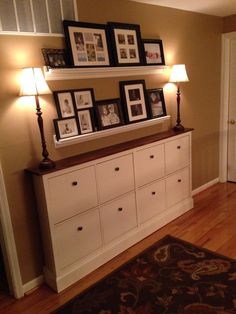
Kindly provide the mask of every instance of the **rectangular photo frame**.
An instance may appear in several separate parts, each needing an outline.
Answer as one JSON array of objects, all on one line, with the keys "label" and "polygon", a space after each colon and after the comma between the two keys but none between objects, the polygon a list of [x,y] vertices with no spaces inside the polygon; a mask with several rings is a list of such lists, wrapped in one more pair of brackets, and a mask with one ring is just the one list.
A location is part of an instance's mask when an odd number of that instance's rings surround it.
[{"label": "rectangular photo frame", "polygon": [[112,47],[114,66],[127,66],[142,65],[143,61],[143,48],[141,39],[141,35],[140,26],[136,24],[128,24],[122,23],[110,22],[108,23]]},{"label": "rectangular photo frame", "polygon": [[67,56],[66,51],[65,49],[53,49],[43,48],[42,50],[43,58],[44,56],[45,65],[50,68],[63,68],[68,67],[68,60]]},{"label": "rectangular photo frame", "polygon": [[111,60],[108,37],[108,30],[107,25],[91,23],[71,21],[63,21],[63,25],[64,29],[66,44],[68,50],[70,62],[72,66],[79,67],[88,67],[111,66]]},{"label": "rectangular photo frame", "polygon": [[158,39],[143,39],[142,42],[143,42],[144,60],[144,64],[147,65],[165,65],[165,60],[163,47],[162,40]]},{"label": "rectangular photo frame", "polygon": [[148,113],[147,105],[146,88],[145,81],[143,80],[135,80],[133,81],[122,81],[118,84],[120,84],[120,89],[121,99],[125,109],[127,123],[131,123],[141,121],[148,119],[149,114]]},{"label": "rectangular photo frame", "polygon": [[57,140],[63,139],[79,135],[78,125],[77,124],[77,119],[74,117],[70,117],[72,118],[55,119],[53,120],[56,136]]},{"label": "rectangular photo frame", "polygon": [[55,101],[57,111],[58,115],[59,118],[63,118],[74,117],[75,115],[75,111],[74,102],[72,96],[71,90],[65,90],[61,91],[54,91],[53,93]]},{"label": "rectangular photo frame", "polygon": [[96,116],[99,130],[102,130],[115,127],[120,126],[124,124],[123,114],[121,106],[120,99],[116,98],[118,99],[111,99],[101,100],[96,102]]},{"label": "rectangular photo frame", "polygon": [[72,94],[73,94],[75,106],[77,110],[85,109],[94,107],[95,103],[94,91],[92,88],[89,88],[85,89],[81,89],[73,90]]},{"label": "rectangular photo frame", "polygon": [[151,117],[152,118],[156,118],[166,116],[166,109],[164,96],[163,89],[161,88],[157,88],[153,89],[148,89],[147,92],[149,109]]},{"label": "rectangular photo frame", "polygon": [[81,134],[85,134],[94,132],[95,128],[95,124],[93,112],[93,109],[83,109],[85,110],[81,110],[77,111],[78,121],[80,132]]}]

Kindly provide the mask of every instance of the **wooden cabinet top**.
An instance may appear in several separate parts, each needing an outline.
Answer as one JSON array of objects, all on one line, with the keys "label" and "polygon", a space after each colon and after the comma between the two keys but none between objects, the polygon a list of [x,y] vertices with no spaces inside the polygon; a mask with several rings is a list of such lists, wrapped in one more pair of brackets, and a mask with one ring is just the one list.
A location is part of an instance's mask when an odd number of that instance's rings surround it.
[{"label": "wooden cabinet top", "polygon": [[55,161],[56,166],[52,169],[46,170],[42,170],[38,168],[31,168],[24,170],[29,173],[40,176],[70,167],[78,165],[87,162],[114,154],[127,150],[140,146],[148,144],[165,139],[193,131],[193,128],[186,128],[182,131],[176,132],[173,130],[169,130],[164,132],[158,133],[140,138],[121,143],[117,144],[107,147],[92,151],[81,154],[63,159]]}]

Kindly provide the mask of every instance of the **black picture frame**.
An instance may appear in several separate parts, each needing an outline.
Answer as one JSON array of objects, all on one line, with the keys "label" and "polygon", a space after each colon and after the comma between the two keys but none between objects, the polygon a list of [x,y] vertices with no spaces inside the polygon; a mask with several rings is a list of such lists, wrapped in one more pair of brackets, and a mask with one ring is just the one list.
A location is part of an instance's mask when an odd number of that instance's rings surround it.
[{"label": "black picture frame", "polygon": [[102,130],[115,127],[120,126],[124,124],[124,121],[123,114],[121,106],[120,99],[116,98],[117,99],[109,99],[96,101],[96,107],[95,105],[96,112],[96,116],[98,124],[98,130]]},{"label": "black picture frame", "polygon": [[63,90],[61,91],[54,91],[53,94],[55,102],[58,115],[59,118],[62,118],[75,117],[76,111],[74,104],[74,100],[73,99],[71,90]]},{"label": "black picture frame", "polygon": [[94,92],[93,88],[86,88],[84,89],[80,89],[72,90],[72,93],[74,101],[75,107],[77,110],[86,109],[94,107],[95,103],[95,99]]},{"label": "black picture frame", "polygon": [[143,61],[144,65],[165,65],[165,59],[164,55],[163,44],[161,39],[144,39],[142,40],[143,44]]},{"label": "black picture frame", "polygon": [[91,133],[95,131],[95,122],[94,113],[93,109],[83,109],[77,111],[78,123],[80,131],[80,134],[84,134]]},{"label": "black picture frame", "polygon": [[162,117],[167,115],[165,102],[163,90],[162,88],[157,88],[153,89],[147,89],[147,93],[148,99],[149,110],[151,118],[157,118]]},{"label": "black picture frame", "polygon": [[113,61],[115,66],[128,66],[143,65],[143,47],[141,37],[140,25],[136,24],[131,24],[112,22],[108,22],[109,29],[113,55]]},{"label": "black picture frame", "polygon": [[128,123],[132,123],[141,121],[145,120],[149,118],[149,113],[147,104],[147,100],[145,80],[134,80],[130,81],[121,81],[119,82],[120,88],[121,100],[125,110],[126,122]]},{"label": "black picture frame", "polygon": [[111,65],[111,55],[108,37],[108,29],[107,25],[92,23],[72,21],[64,20],[63,22],[66,44],[68,51],[69,59],[71,66],[78,67],[103,67]]},{"label": "black picture frame", "polygon": [[74,117],[68,117],[70,118],[55,119],[53,120],[56,136],[58,142],[61,139],[63,139],[76,136],[79,135],[78,122],[76,118]]},{"label": "black picture frame", "polygon": [[64,68],[68,67],[68,61],[67,54],[65,49],[56,49],[46,48],[42,48],[41,50],[44,58],[45,64],[47,67],[52,68]]}]

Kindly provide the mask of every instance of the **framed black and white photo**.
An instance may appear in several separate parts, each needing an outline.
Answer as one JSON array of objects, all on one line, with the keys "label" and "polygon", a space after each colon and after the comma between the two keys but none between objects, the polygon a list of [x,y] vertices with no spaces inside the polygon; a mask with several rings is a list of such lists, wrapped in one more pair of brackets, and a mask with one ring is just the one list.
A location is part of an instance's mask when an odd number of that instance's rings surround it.
[{"label": "framed black and white photo", "polygon": [[143,50],[141,38],[140,26],[136,24],[130,24],[110,22],[108,23],[109,27],[113,54],[114,64],[117,66],[121,66],[138,65],[142,64],[142,60]]},{"label": "framed black and white photo", "polygon": [[55,131],[57,140],[58,140],[62,139],[79,135],[79,131],[78,129],[77,122],[76,118],[65,118],[61,119],[53,119]]},{"label": "framed black and white photo", "polygon": [[82,109],[91,108],[93,107],[95,103],[94,92],[92,88],[87,88],[89,89],[82,89],[74,90],[73,92],[76,108],[78,110]]},{"label": "framed black and white photo", "polygon": [[143,40],[144,60],[144,64],[147,65],[165,65],[164,51],[163,48],[162,40],[158,39],[145,39]]},{"label": "framed black and white photo", "polygon": [[148,118],[148,114],[146,100],[146,90],[145,81],[143,80],[136,80],[134,81],[121,81],[120,84],[120,90],[122,103],[124,104],[126,115],[126,119],[128,123],[130,123],[145,120]]},{"label": "framed black and white photo", "polygon": [[108,99],[106,100],[101,100],[96,102],[96,115],[98,123],[98,126],[100,130],[119,126],[124,124],[123,115],[121,107],[120,100],[118,99]]},{"label": "framed black and white photo", "polygon": [[66,51],[65,49],[51,49],[43,48],[42,51],[45,63],[45,64],[47,67],[56,68],[63,68],[68,66],[68,63]]},{"label": "framed black and white photo", "polygon": [[83,109],[85,110],[81,110],[77,111],[78,118],[80,131],[81,134],[84,134],[93,132],[95,127],[94,125],[94,121],[93,112],[91,109]]},{"label": "framed black and white photo", "polygon": [[56,105],[58,116],[60,118],[72,117],[75,116],[75,112],[74,105],[71,92],[70,90],[66,91],[57,91],[53,92],[54,97]]},{"label": "framed black and white photo", "polygon": [[66,43],[68,49],[71,65],[78,67],[86,67],[107,66],[111,65],[107,36],[107,25],[81,22],[71,21],[63,21]]},{"label": "framed black and white photo", "polygon": [[166,109],[163,90],[162,88],[157,88],[155,89],[149,89],[147,90],[148,100],[148,104],[150,108],[150,113],[152,118],[156,118],[164,116],[166,116]]}]

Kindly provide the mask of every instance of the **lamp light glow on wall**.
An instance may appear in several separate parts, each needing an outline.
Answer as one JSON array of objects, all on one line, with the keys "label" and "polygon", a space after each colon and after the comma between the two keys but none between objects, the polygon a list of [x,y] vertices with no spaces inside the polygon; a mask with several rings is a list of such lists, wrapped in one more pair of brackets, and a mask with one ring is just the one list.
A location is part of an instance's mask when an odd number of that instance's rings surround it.
[{"label": "lamp light glow on wall", "polygon": [[45,138],[44,134],[44,130],[43,123],[41,107],[40,107],[38,95],[52,94],[45,80],[41,68],[24,68],[22,70],[21,81],[21,85],[20,96],[35,96],[36,108],[36,114],[38,117],[37,119],[41,138],[42,150],[42,154],[43,158],[38,167],[43,170],[54,168],[56,164],[52,160],[48,158],[49,154],[47,150]]},{"label": "lamp light glow on wall", "polygon": [[186,69],[184,64],[176,64],[178,65],[173,65],[172,68],[169,80],[169,82],[176,83],[177,83],[177,118],[175,127],[173,129],[176,131],[180,131],[184,130],[184,126],[181,124],[180,113],[180,96],[181,92],[180,91],[180,87],[179,83],[184,82],[188,82],[189,80],[187,74]]}]

